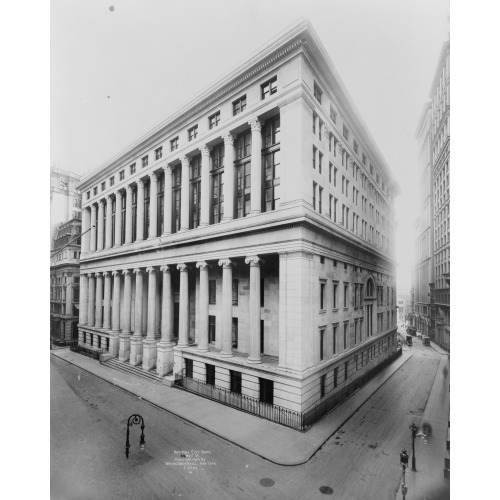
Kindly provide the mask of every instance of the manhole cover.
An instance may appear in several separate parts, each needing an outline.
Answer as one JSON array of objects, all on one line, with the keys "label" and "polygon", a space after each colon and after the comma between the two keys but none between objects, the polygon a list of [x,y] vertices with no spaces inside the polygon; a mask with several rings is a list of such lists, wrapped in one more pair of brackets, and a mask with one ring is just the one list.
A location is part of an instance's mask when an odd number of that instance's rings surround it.
[{"label": "manhole cover", "polygon": [[275,483],[275,481],[273,479],[269,478],[264,478],[260,480],[260,483],[262,486],[269,487],[273,486]]},{"label": "manhole cover", "polygon": [[319,489],[319,491],[323,494],[327,495],[331,495],[333,494],[333,490],[331,487],[327,486],[321,486]]}]

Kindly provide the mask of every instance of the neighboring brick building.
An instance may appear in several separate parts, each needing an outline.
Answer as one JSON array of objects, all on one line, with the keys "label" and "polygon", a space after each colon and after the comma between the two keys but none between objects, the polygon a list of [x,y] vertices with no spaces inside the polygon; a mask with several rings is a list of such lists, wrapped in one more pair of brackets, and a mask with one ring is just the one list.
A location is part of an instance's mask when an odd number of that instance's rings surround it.
[{"label": "neighboring brick building", "polygon": [[393,201],[399,190],[389,168],[350,99],[342,81],[309,22],[301,21],[209,88],[114,159],[83,178],[78,187],[83,193],[83,227],[96,226],[82,238],[79,346],[103,351],[102,360],[117,356],[122,362],[175,379],[189,389],[279,421],[283,415],[302,418],[300,426],[306,425],[347,394],[396,354],[396,296]]}]

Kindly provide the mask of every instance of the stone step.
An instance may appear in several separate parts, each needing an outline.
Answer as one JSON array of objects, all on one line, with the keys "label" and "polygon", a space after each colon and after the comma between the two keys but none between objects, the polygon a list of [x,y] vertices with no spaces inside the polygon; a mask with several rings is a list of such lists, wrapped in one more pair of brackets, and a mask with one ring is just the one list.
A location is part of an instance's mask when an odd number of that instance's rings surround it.
[{"label": "stone step", "polygon": [[113,358],[102,363],[104,365],[122,372],[131,374],[157,382],[163,382],[163,377],[159,376],[156,372],[152,371],[144,371],[141,365],[135,366],[130,365],[130,363],[121,361],[117,358]]}]

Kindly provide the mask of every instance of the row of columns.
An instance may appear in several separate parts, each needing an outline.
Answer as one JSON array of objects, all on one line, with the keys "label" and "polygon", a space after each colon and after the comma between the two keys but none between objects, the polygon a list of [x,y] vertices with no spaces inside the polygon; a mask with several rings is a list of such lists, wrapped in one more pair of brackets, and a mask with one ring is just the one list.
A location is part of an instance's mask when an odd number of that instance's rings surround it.
[{"label": "row of columns", "polygon": [[[112,193],[105,198],[98,201],[83,209],[83,231],[91,230],[83,235],[82,248],[84,253],[111,248],[112,234],[112,227],[109,221],[104,231],[104,206],[108,207],[107,218],[111,220]],[[251,215],[261,213],[262,193],[262,137],[261,133],[262,123],[257,117],[249,122],[252,135],[251,158]],[[235,198],[234,193],[234,166],[235,154],[234,147],[235,135],[229,132],[222,136],[225,146],[225,163],[223,184],[225,205],[224,220],[233,220]],[[201,194],[200,227],[208,226],[210,214],[210,156],[211,148],[204,144],[200,149],[202,159],[201,166]],[[180,231],[188,231],[190,220],[190,156],[179,157],[182,165],[181,188],[181,224]],[[165,165],[163,169],[165,174],[164,201],[164,235],[172,234],[172,165]],[[157,215],[158,175],[154,172],[150,174],[150,198],[149,239],[158,237],[157,230]],[[142,241],[144,232],[144,181],[140,178],[137,182],[137,241]],[[125,187],[126,194],[125,229],[124,244],[132,243],[132,184]],[[114,247],[120,246],[122,239],[122,214],[121,210],[122,190],[117,190],[114,194],[116,201]]]},{"label": "row of columns", "polygon": [[[164,374],[172,368],[168,364],[174,342],[173,334],[174,328],[172,276],[173,265],[165,265],[158,268],[163,275],[161,310],[161,337],[158,343],[155,334],[157,275],[157,267],[149,267],[145,270],[149,274],[148,287],[147,332],[142,332],[143,298],[143,282],[144,270],[140,268],[82,274],[81,283],[80,326],[86,326],[119,334],[119,358],[123,361],[129,360],[134,365],[141,363],[146,371],[155,367]],[[260,296],[260,268],[262,261],[257,255],[245,258],[245,263],[250,265],[250,307],[249,316],[250,322],[249,363],[261,363],[260,319],[261,315]],[[234,356],[232,349],[232,278],[233,262],[229,259],[220,259],[217,264],[222,267],[222,289],[221,358],[227,358]],[[205,261],[196,262],[196,267],[200,273],[198,353],[208,352],[209,328],[209,273],[210,265]],[[180,274],[179,307],[179,334],[177,347],[184,348],[189,346],[189,266],[183,263],[175,265]],[[132,273],[135,274],[135,323],[133,335],[131,329],[132,285]],[[123,303],[120,304],[120,275],[124,275],[124,286]],[[120,306],[125,313],[120,324]],[[111,282],[113,278],[113,293],[111,293]],[[103,301],[104,307],[99,307]]]}]

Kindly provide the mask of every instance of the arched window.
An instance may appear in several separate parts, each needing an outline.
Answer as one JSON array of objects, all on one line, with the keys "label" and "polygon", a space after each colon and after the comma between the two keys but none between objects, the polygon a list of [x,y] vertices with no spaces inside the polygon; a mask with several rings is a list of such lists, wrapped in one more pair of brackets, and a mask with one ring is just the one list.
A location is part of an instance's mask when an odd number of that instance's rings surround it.
[{"label": "arched window", "polygon": [[374,284],[373,279],[369,278],[367,282],[366,291],[367,297],[371,297],[374,296]]}]

